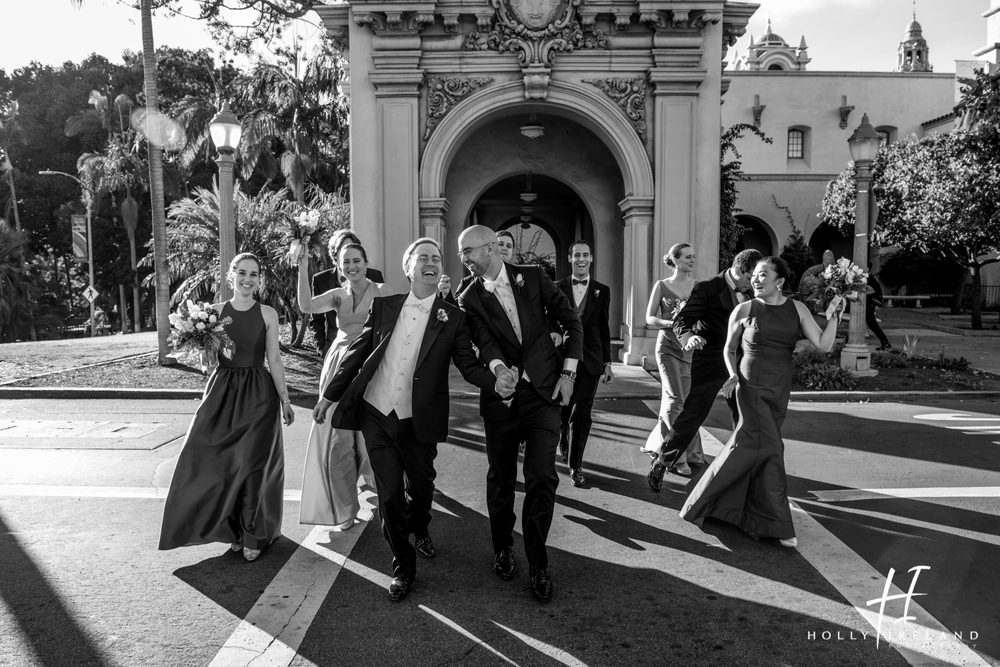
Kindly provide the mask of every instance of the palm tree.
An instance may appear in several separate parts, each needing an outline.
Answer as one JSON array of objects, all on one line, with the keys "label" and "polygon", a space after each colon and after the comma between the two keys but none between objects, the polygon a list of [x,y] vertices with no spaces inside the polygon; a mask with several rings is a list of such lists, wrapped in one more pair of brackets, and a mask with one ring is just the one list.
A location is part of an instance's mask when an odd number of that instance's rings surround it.
[{"label": "palm tree", "polygon": [[[152,220],[152,233],[156,304],[155,312],[158,337],[158,361],[160,365],[169,365],[175,362],[167,356],[171,351],[167,342],[170,332],[169,317],[169,288],[166,252],[166,225],[164,195],[162,149],[158,141],[150,139],[157,135],[152,131],[152,126],[159,119],[156,74],[157,70],[152,27],[152,0],[140,0],[141,29],[143,50],[144,86],[146,109],[145,113]],[[84,0],[69,0],[75,7],[83,6]]]},{"label": "palm tree", "polygon": [[[278,65],[258,63],[250,75],[237,84],[237,104],[246,111],[243,116],[243,131],[240,150],[243,178],[247,179],[258,169],[269,179],[280,171],[297,202],[304,203],[306,183],[320,167],[342,169],[344,141],[346,126],[346,107],[337,86],[343,74],[339,57],[328,45],[308,63],[303,78]],[[343,179],[334,178],[334,190],[343,185]],[[274,150],[281,151],[276,160]]]}]

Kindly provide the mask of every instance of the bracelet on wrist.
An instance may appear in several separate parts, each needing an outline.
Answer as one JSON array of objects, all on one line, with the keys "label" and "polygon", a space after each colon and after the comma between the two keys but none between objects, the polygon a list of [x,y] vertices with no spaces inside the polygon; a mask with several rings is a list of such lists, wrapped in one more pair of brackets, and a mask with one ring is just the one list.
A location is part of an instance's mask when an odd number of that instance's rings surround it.
[{"label": "bracelet on wrist", "polygon": [[576,372],[568,370],[561,370],[561,376],[570,380],[571,381],[575,381],[577,374]]}]

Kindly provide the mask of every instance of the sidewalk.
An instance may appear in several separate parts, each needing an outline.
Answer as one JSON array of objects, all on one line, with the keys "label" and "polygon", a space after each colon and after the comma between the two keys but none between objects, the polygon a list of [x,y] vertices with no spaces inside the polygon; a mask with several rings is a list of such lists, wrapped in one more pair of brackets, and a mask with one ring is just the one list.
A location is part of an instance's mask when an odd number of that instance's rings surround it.
[{"label": "sidewalk", "polygon": [[[877,312],[882,327],[894,346],[902,348],[907,336],[918,341],[915,348],[918,355],[934,357],[941,351],[949,358],[965,357],[973,368],[1000,375],[1000,330],[988,328],[996,323],[996,313],[984,314],[984,330],[974,331],[968,329],[969,316],[964,316],[961,320],[942,317],[946,310],[938,308],[930,309],[882,308]],[[870,345],[874,340],[873,336],[868,338]]]}]

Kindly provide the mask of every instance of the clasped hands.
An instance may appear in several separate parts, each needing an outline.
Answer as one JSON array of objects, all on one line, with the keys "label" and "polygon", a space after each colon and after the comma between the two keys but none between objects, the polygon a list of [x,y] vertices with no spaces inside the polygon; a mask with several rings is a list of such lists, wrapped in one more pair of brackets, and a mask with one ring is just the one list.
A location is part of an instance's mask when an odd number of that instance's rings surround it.
[{"label": "clasped hands", "polygon": [[707,343],[707,340],[703,337],[698,335],[692,335],[684,345],[683,349],[687,351],[702,350]]},{"label": "clasped hands", "polygon": [[520,377],[517,367],[515,366],[509,368],[500,364],[496,370],[496,380],[494,390],[506,403],[513,395]]}]

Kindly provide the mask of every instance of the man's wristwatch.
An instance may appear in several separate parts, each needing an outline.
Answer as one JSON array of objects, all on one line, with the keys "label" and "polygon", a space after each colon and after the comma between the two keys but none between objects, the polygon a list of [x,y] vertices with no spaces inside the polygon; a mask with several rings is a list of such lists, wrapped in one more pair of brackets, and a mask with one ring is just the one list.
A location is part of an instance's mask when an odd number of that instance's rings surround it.
[{"label": "man's wristwatch", "polygon": [[577,376],[576,372],[568,370],[561,370],[561,376],[567,378],[571,381],[575,381]]}]

